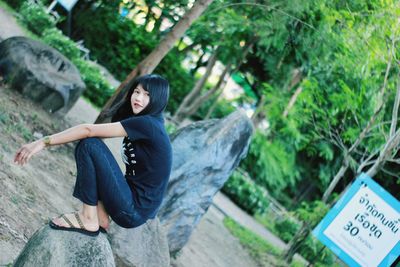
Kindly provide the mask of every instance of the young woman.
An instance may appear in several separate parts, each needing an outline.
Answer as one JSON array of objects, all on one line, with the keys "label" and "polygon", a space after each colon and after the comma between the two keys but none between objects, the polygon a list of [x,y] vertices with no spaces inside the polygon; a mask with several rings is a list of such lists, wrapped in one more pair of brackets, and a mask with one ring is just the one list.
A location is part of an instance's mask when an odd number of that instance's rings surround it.
[{"label": "young woman", "polygon": [[[79,232],[92,236],[98,235],[100,231],[106,231],[109,226],[109,215],[117,225],[127,228],[133,228],[145,223],[147,219],[155,217],[162,201],[167,185],[171,169],[172,157],[170,141],[164,126],[164,120],[162,114],[167,104],[169,93],[169,84],[163,77],[154,74],[140,77],[134,82],[127,96],[116,108],[111,123],[101,124],[82,124],[25,145],[18,150],[14,159],[16,163],[22,165],[28,162],[32,156],[48,146],[64,144],[73,141],[80,140],[76,147],[75,154],[77,169],[77,177],[73,195],[83,203],[81,211],[64,214],[50,221],[50,225],[53,229]],[[124,137],[121,150],[123,160],[126,166],[126,172],[124,176],[109,149],[99,138],[109,138],[111,137]]]}]

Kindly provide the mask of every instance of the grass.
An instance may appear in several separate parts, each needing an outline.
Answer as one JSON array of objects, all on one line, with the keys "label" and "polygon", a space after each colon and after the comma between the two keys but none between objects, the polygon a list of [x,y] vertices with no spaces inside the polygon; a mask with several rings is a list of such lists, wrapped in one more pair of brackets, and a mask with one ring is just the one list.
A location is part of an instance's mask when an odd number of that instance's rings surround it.
[{"label": "grass", "polygon": [[258,214],[257,214],[254,216],[255,220],[265,227],[267,229],[273,233],[277,235],[278,235],[277,231],[275,227],[275,221],[277,220],[271,220],[271,216],[272,216],[276,217],[273,215],[268,213],[268,210],[267,213],[262,215]]},{"label": "grass", "polygon": [[[280,258],[282,251],[269,243],[263,239],[253,232],[235,222],[235,221],[228,217],[226,217],[223,222],[226,228],[238,239],[240,243],[249,254],[257,263],[258,265],[263,267],[270,266],[289,266],[283,262]],[[301,262],[293,261],[290,267],[299,267],[304,266]]]},{"label": "grass", "polygon": [[22,136],[26,142],[34,140],[33,139],[33,135],[29,128],[25,127],[23,124],[19,123],[15,126],[14,131],[15,132],[19,132]]},{"label": "grass", "polygon": [[257,235],[251,231],[238,224],[232,219],[228,217],[224,219],[224,225],[231,231],[233,235],[239,238],[241,244],[251,249],[253,255],[256,256],[266,253],[272,254],[278,256],[281,251],[275,247],[271,245]]},{"label": "grass", "polygon": [[4,125],[3,128],[6,133],[11,134],[16,133],[20,133],[24,139],[25,141],[29,141],[33,139],[33,135],[29,128],[25,127],[26,123],[24,122],[12,122],[12,120],[9,114],[0,112],[0,124]]},{"label": "grass", "polygon": [[8,114],[4,113],[0,113],[0,122],[1,124],[5,124],[9,123],[10,119]]}]

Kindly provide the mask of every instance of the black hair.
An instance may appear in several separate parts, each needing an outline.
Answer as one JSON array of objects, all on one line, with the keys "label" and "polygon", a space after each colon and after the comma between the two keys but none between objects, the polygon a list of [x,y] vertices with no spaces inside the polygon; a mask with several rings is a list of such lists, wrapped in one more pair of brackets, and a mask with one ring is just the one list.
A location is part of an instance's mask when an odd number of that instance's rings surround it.
[{"label": "black hair", "polygon": [[[169,84],[167,80],[161,76],[156,74],[147,74],[149,75],[144,75],[137,78],[129,85],[129,90],[125,98],[120,101],[115,107],[112,117],[111,121],[113,122],[122,120],[131,117],[129,116],[152,115],[159,116],[166,108],[169,96]],[[149,92],[150,99],[149,103],[140,113],[136,114],[133,113],[130,100],[134,90],[138,85],[142,85],[143,89]]]}]

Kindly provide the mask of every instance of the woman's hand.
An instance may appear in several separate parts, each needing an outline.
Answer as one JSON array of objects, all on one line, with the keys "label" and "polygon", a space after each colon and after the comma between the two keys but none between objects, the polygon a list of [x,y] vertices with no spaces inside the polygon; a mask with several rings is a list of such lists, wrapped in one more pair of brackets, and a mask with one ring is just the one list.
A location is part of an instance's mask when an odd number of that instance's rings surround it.
[{"label": "woman's hand", "polygon": [[45,146],[45,144],[43,140],[37,140],[37,141],[27,144],[23,145],[17,152],[14,158],[14,161],[16,164],[23,165],[29,161],[32,156],[42,150]]}]

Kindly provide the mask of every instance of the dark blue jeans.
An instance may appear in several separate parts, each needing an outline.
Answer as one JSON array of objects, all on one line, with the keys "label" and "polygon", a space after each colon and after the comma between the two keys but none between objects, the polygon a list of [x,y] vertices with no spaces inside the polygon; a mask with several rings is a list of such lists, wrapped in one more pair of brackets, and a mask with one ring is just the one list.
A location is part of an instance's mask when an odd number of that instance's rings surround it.
[{"label": "dark blue jeans", "polygon": [[116,223],[121,226],[127,228],[137,227],[143,221],[139,213],[135,210],[132,192],[113,155],[103,141],[98,138],[87,138],[81,140],[76,147],[75,152],[75,156],[77,168],[77,177],[73,195],[87,205],[97,206],[98,201],[102,201],[107,212]]}]

